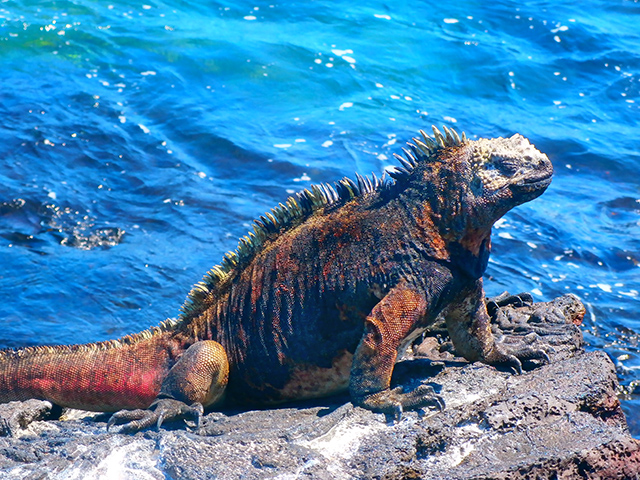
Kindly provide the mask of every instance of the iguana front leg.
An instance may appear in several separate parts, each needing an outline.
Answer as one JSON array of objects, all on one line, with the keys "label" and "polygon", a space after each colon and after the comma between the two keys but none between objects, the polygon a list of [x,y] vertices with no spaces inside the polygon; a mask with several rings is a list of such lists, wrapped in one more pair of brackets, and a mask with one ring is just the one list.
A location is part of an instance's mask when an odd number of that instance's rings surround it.
[{"label": "iguana front leg", "polygon": [[350,392],[354,403],[374,411],[393,415],[398,420],[405,409],[420,409],[431,405],[441,411],[444,407],[444,402],[433,390],[430,386],[422,385],[410,392],[405,393],[401,387],[390,389],[390,380],[400,347],[417,327],[427,318],[428,304],[424,294],[405,281],[391,290],[374,308],[365,320],[365,332],[355,352],[350,377]]},{"label": "iguana front leg", "polygon": [[463,290],[458,297],[459,301],[454,303],[445,313],[445,318],[447,329],[457,353],[463,356],[470,361],[480,361],[493,365],[506,365],[515,369],[518,373],[522,372],[521,360],[541,359],[549,361],[548,355],[542,350],[534,348],[523,342],[515,344],[503,344],[496,342],[491,330],[490,319],[484,299],[484,293],[482,279],[479,279],[468,288]]},{"label": "iguana front leg", "polygon": [[116,424],[124,424],[121,428],[120,432],[135,432],[154,425],[160,426],[164,421],[192,418],[198,427],[205,406],[212,405],[222,397],[228,380],[229,368],[228,359],[223,347],[218,342],[208,340],[197,342],[189,347],[179,358],[170,370],[164,380],[160,391],[155,402],[146,410],[122,410],[114,414],[108,422],[108,428]]}]

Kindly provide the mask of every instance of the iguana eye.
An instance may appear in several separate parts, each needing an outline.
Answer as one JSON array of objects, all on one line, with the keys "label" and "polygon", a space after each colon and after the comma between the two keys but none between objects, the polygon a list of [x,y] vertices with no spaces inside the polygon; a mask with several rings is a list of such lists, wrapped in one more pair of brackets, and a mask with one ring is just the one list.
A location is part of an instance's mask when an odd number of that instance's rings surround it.
[{"label": "iguana eye", "polygon": [[503,174],[506,176],[511,176],[517,173],[521,166],[520,164],[513,159],[509,158],[501,157],[496,158],[492,158],[494,166]]},{"label": "iguana eye", "polygon": [[476,177],[470,182],[471,189],[476,196],[478,196],[482,194],[483,190],[483,182],[480,177]]}]

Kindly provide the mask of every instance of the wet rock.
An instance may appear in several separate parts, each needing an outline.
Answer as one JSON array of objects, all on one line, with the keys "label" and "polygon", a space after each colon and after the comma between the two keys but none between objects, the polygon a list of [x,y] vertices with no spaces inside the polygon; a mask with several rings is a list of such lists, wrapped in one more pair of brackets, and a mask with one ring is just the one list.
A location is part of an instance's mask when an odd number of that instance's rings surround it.
[{"label": "wet rock", "polygon": [[0,404],[0,436],[11,436],[22,433],[27,426],[36,421],[50,418],[53,406],[50,402],[31,399],[23,402],[11,402],[7,404]]},{"label": "wet rock", "polygon": [[[399,423],[391,423],[384,416],[353,406],[345,396],[276,409],[206,414],[200,431],[194,433],[177,424],[128,436],[106,431],[106,415],[64,412],[60,420],[43,420],[35,414],[32,422],[14,422],[10,436],[0,437],[0,477],[11,479],[35,478],[202,479],[298,479],[521,479],[556,478],[561,479],[640,478],[640,443],[630,437],[616,394],[617,381],[613,364],[603,352],[583,353],[578,346],[553,351],[552,362],[518,376],[480,363],[469,364],[442,349],[436,333],[417,349],[418,355],[399,364],[395,381],[410,387],[427,380],[447,402],[443,412],[406,412]],[[502,305],[505,315],[519,316],[520,329],[509,320],[500,327],[503,335],[531,335],[531,305]],[[544,317],[538,308],[534,322],[537,329],[556,331],[557,324]],[[15,402],[0,413],[3,418],[18,418],[24,404]],[[41,408],[31,401],[28,408],[33,412]],[[567,325],[574,323],[570,315],[564,317]]]}]

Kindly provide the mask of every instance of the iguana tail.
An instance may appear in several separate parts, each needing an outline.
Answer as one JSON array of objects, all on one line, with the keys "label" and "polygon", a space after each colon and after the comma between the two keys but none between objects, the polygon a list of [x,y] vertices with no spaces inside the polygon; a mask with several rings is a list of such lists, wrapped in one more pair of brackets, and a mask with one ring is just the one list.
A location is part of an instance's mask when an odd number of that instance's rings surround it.
[{"label": "iguana tail", "polygon": [[170,348],[171,342],[166,331],[148,335],[138,334],[118,340],[81,345],[29,347],[17,350],[0,350],[0,403],[33,398],[48,400],[58,405],[94,411],[116,411],[122,409],[146,408],[155,400],[176,354],[181,353]]}]

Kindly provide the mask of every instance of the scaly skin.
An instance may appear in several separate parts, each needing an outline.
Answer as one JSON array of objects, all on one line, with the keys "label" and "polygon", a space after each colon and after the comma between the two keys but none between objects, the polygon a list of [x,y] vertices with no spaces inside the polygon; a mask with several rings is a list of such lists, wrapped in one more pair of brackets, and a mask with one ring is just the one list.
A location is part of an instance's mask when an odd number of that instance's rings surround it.
[{"label": "scaly skin", "polygon": [[492,335],[481,280],[489,258],[491,225],[510,209],[540,195],[551,181],[552,167],[548,159],[519,135],[504,139],[470,141],[445,128],[444,135],[434,128],[434,138],[414,139],[402,161],[404,167],[390,174],[396,181],[358,178],[358,183],[345,179],[332,187],[324,185],[302,193],[257,221],[253,232],[192,290],[179,319],[121,340],[73,347],[36,347],[0,352],[0,402],[33,398],[47,399],[60,405],[99,411],[118,411],[108,425],[124,423],[124,431],[134,431],[173,417],[191,416],[198,420],[204,406],[226,404],[260,405],[325,396],[349,389],[354,404],[399,417],[404,409],[443,408],[443,401],[425,384],[410,393],[388,388],[395,362],[402,349],[442,314],[456,349],[469,360],[520,367],[519,358],[546,358],[546,354],[526,347],[497,345]]},{"label": "scaly skin", "polygon": [[176,355],[167,344],[170,340],[164,333],[130,345],[100,347],[100,345],[63,347],[43,347],[27,348],[14,352],[7,351],[0,354],[0,398],[2,402],[35,398],[43,398],[64,406],[99,411],[115,411],[125,408],[138,408],[148,406],[157,396],[163,381]]}]

